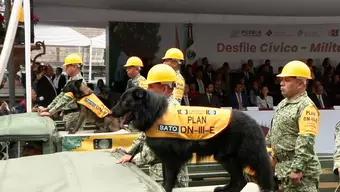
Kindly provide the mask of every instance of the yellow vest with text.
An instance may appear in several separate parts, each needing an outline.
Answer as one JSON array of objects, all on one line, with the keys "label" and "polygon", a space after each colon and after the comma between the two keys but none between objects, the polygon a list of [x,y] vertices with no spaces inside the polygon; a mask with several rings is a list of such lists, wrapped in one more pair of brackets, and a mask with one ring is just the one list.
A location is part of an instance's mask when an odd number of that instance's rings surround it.
[{"label": "yellow vest with text", "polygon": [[[89,95],[82,98],[78,101],[76,102],[84,106],[89,109],[96,114],[99,118],[103,118],[112,112],[108,109],[100,99],[93,93]],[[66,93],[69,94],[71,93]]]},{"label": "yellow vest with text", "polygon": [[204,140],[209,139],[215,136],[220,133],[226,128],[227,128],[230,121],[231,115],[231,110],[215,108],[203,107],[181,106],[169,106],[166,113],[155,122],[146,132],[146,137],[157,138],[175,138],[189,140]]}]

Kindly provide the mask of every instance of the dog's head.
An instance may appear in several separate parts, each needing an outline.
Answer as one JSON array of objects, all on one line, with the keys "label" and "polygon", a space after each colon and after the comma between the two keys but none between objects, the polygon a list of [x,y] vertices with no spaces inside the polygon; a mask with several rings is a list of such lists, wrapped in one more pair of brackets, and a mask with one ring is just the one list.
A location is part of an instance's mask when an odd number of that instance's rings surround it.
[{"label": "dog's head", "polygon": [[135,119],[134,114],[137,110],[139,108],[146,102],[147,91],[141,88],[131,88],[126,91],[126,92],[122,94],[119,100],[116,104],[112,109],[112,115],[116,117],[124,117],[124,123],[128,123],[133,120]]},{"label": "dog's head", "polygon": [[111,109],[112,113],[112,116],[117,117],[123,117],[124,124],[128,123],[132,121],[135,128],[139,129],[140,131],[144,131],[150,127],[154,121],[158,118],[164,113],[167,108],[167,99],[163,96],[156,94],[139,87],[135,87],[129,89],[124,93],[122,95],[115,106]]},{"label": "dog's head", "polygon": [[68,82],[65,86],[62,91],[65,93],[70,92],[72,92],[75,98],[79,99],[83,97],[92,93],[92,91],[85,83],[84,84],[82,79],[78,80],[73,80]]}]

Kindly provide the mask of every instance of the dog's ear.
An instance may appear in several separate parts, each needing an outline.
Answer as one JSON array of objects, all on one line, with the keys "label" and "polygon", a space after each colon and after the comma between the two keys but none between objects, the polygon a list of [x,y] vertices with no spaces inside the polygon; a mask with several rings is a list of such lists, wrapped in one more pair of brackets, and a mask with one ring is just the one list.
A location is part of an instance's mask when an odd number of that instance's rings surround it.
[{"label": "dog's ear", "polygon": [[136,88],[138,89],[135,89],[133,93],[133,97],[136,99],[143,99],[146,95],[146,90],[145,90],[141,88]]}]

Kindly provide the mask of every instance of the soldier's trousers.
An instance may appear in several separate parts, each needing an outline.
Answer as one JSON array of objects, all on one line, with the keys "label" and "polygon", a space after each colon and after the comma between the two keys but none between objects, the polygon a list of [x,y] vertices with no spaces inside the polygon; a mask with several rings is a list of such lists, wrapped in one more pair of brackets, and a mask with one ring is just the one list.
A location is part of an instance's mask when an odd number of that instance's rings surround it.
[{"label": "soldier's trousers", "polygon": [[[184,165],[180,170],[180,171],[177,177],[176,187],[188,187],[189,185],[189,183],[188,170],[186,165]],[[158,164],[151,165],[149,168],[150,177],[154,179],[154,180],[158,182],[163,180],[163,173],[162,164],[160,163],[156,163]]]},{"label": "soldier's trousers", "polygon": [[293,184],[291,180],[287,178],[288,179],[281,180],[281,186],[284,192],[318,192],[319,185],[319,181],[317,179],[305,177],[306,178],[303,178],[301,183],[299,184]]},{"label": "soldier's trousers", "polygon": [[[163,173],[162,164],[160,163],[153,163],[157,158],[156,156],[150,148],[144,143],[142,149],[142,151],[137,154],[134,158],[134,162],[135,161],[137,166],[148,164],[150,165],[149,170],[150,177],[154,179],[155,181],[159,182],[163,180]],[[180,172],[177,177],[177,181],[176,186],[179,187],[188,187],[189,179],[188,174],[188,170],[186,165],[184,165],[180,170]]]},{"label": "soldier's trousers", "polygon": [[[73,112],[69,113],[65,114],[67,115],[63,115],[63,120],[65,123],[65,130],[68,131],[71,129],[75,128],[79,117],[79,112]],[[81,127],[78,129],[80,130],[82,129],[85,123],[86,122],[83,122]]]}]

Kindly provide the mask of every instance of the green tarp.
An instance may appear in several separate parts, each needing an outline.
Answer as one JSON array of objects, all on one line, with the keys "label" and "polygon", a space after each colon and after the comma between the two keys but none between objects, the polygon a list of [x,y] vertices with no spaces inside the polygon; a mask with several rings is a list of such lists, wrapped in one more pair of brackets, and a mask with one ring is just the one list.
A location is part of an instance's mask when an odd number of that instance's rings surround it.
[{"label": "green tarp", "polygon": [[4,161],[0,161],[0,191],[3,192],[163,192],[164,189],[138,168],[134,165],[130,163],[123,165],[117,164],[118,158],[107,152],[63,152],[53,154],[27,157],[12,159]]},{"label": "green tarp", "polygon": [[2,116],[0,116],[0,136],[13,135],[52,135],[55,129],[55,124],[53,120],[51,118],[47,117],[42,117],[40,116],[36,113],[23,113],[21,114],[14,114]]}]

